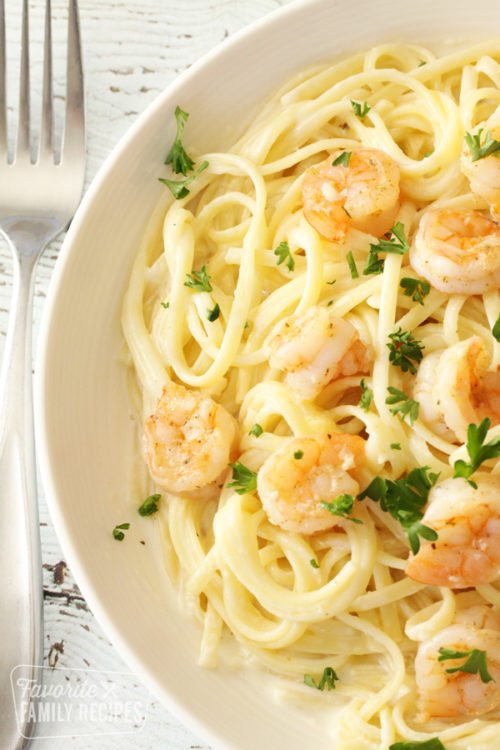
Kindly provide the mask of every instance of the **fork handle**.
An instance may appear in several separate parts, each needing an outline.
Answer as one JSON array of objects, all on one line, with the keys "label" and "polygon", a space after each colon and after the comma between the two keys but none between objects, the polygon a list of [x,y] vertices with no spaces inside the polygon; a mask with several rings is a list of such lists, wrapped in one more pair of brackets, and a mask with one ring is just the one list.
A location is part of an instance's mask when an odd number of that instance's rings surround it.
[{"label": "fork handle", "polygon": [[[11,245],[15,243],[18,253],[14,253],[14,280],[11,309],[0,383],[0,568],[2,575],[0,594],[0,746],[5,750],[16,750],[27,747],[35,726],[30,718],[28,690],[24,689],[18,679],[33,680],[40,684],[43,628],[42,608],[43,604],[39,521],[36,490],[36,473],[33,428],[33,407],[31,363],[32,295],[37,254],[31,254],[32,237],[21,236],[18,240],[7,237]],[[17,690],[12,691],[11,675]]]}]

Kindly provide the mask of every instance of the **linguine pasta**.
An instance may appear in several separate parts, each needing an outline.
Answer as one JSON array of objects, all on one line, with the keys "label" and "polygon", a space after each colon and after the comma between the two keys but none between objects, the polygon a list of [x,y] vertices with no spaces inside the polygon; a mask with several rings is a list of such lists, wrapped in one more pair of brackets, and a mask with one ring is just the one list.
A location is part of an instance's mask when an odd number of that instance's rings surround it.
[{"label": "linguine pasta", "polygon": [[[490,117],[500,104],[500,44],[491,41],[439,57],[417,45],[383,45],[334,64],[318,66],[296,75],[275,94],[238,142],[225,153],[200,154],[195,164],[209,163],[188,185],[189,193],[176,201],[167,189],[155,209],[134,263],[123,309],[123,327],[137,382],[141,425],[154,412],[164,384],[172,381],[210,397],[235,417],[238,425],[230,459],[256,474],[268,457],[294,437],[341,433],[365,438],[364,487],[375,477],[396,481],[419,466],[444,479],[452,476],[455,461],[467,457],[465,446],[418,414],[400,411],[388,402],[389,387],[411,395],[412,374],[390,361],[390,336],[400,329],[420,342],[424,356],[475,335],[486,341],[492,372],[500,365],[500,345],[491,331],[500,314],[500,297],[496,287],[476,295],[443,292],[433,286],[419,297],[406,294],[401,279],[421,279],[409,263],[409,252],[380,252],[381,272],[364,274],[376,237],[351,227],[343,241],[327,241],[304,217],[301,192],[304,172],[340,150],[380,149],[399,165],[401,198],[396,220],[411,244],[423,213],[432,208],[489,210],[485,199],[472,192],[459,164],[465,134]],[[374,750],[399,742],[421,742],[437,737],[448,750],[475,750],[493,746],[500,735],[500,713],[497,708],[480,716],[428,717],[419,710],[414,663],[418,646],[451,624],[458,609],[482,603],[500,607],[500,590],[494,582],[464,590],[422,584],[404,574],[410,545],[403,526],[371,496],[355,503],[351,518],[339,515],[332,528],[312,534],[295,533],[271,522],[255,487],[239,493],[229,467],[215,495],[163,492],[159,514],[166,564],[188,611],[201,625],[199,663],[215,668],[223,635],[230,632],[247,658],[280,678],[285,694],[337,712],[332,733],[341,749]],[[269,360],[268,338],[284,318],[303,315],[315,306],[349,322],[373,357],[368,370],[338,376],[311,398],[305,398]],[[195,271],[209,277],[209,291],[185,284]],[[317,689],[326,667],[336,672],[335,689]],[[494,426],[487,438],[500,433]]]}]

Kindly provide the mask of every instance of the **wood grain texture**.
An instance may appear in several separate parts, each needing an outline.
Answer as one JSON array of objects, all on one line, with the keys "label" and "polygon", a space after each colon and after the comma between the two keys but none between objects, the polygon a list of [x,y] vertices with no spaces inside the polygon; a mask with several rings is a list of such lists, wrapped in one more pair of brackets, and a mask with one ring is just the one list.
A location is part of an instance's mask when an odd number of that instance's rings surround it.
[{"label": "wood grain texture", "polygon": [[[88,150],[87,186],[119,139],[156,95],[197,59],[233,32],[291,0],[80,0],[87,96]],[[45,607],[45,664],[56,674],[62,669],[105,670],[109,672],[129,671],[89,610],[65,562],[46,508],[42,486],[39,487]],[[208,746],[151,697],[131,674],[128,687],[130,694],[147,707],[147,717],[143,727],[125,734],[71,736],[71,722],[49,724],[43,733],[54,737],[36,740],[36,750],[115,750],[186,750],[191,749],[208,750]],[[19,64],[20,0],[6,0],[9,118],[11,140],[15,121]],[[64,76],[66,0],[52,0],[55,44],[55,90],[59,113],[64,107]],[[31,0],[30,5],[33,75],[33,102],[35,113],[39,104],[42,52],[43,0]],[[49,283],[60,245],[60,239],[49,247],[38,266],[34,302],[34,341],[35,345]],[[12,264],[6,243],[0,238],[0,357],[4,348],[12,283]]]}]

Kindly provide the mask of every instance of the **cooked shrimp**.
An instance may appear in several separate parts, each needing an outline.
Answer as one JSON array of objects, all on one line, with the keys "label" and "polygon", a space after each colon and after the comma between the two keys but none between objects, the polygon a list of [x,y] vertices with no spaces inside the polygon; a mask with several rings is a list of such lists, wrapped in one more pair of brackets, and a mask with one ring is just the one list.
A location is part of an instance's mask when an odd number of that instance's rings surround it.
[{"label": "cooked shrimp", "polygon": [[[471,190],[489,203],[492,216],[496,221],[500,221],[500,161],[497,157],[499,152],[472,161],[472,155],[468,144],[464,141],[461,158],[461,169],[470,182]],[[500,108],[499,107],[488,120],[478,125],[474,133],[479,134],[482,145],[489,132],[494,140],[500,140]]]},{"label": "cooked shrimp", "polygon": [[271,332],[264,345],[271,366],[286,372],[285,382],[303,399],[312,399],[331,381],[341,376],[348,376],[360,372],[367,372],[372,360],[372,353],[360,340],[357,329],[349,322],[331,315],[325,307],[314,306],[302,315],[289,317],[279,323]]},{"label": "cooked shrimp", "polygon": [[457,609],[454,620],[458,624],[470,626],[481,629],[492,629],[500,631],[500,616],[491,605],[483,604],[476,604],[465,609]]},{"label": "cooked shrimp", "polygon": [[423,358],[414,382],[413,396],[420,404],[420,416],[436,433],[451,440],[457,439],[465,442],[469,425],[479,423],[488,416],[493,424],[500,424],[500,371],[488,371],[491,359],[484,341],[480,336],[473,336],[444,350],[437,350]]},{"label": "cooked shrimp", "polygon": [[360,478],[358,474],[364,463],[364,440],[358,436],[346,434],[328,434],[323,436],[290,438],[285,445],[270,455],[259,470],[257,478],[257,489],[263,506],[271,522],[288,531],[305,534],[312,534],[331,528],[341,522],[341,518],[321,506],[321,501],[331,502],[341,494],[357,495],[360,489]]},{"label": "cooked shrimp", "polygon": [[400,174],[398,165],[391,157],[379,150],[369,148],[352,151],[347,166],[332,164],[342,154],[343,150],[334,151],[325,161],[306,170],[302,185],[302,202],[304,215],[309,224],[328,240],[338,242],[343,241],[350,226],[379,237],[388,231],[394,224],[399,207],[399,184]]},{"label": "cooked shrimp", "polygon": [[[490,615],[488,618],[493,626],[479,627],[472,624],[461,624],[457,622],[447,627],[427,641],[420,645],[415,659],[416,681],[419,694],[419,706],[425,721],[431,716],[449,717],[462,715],[477,716],[488,712],[500,706],[500,632],[494,619]],[[483,682],[480,675],[459,671],[450,673],[446,670],[465,665],[466,657],[438,661],[440,648],[466,653],[475,649],[486,652],[486,667],[493,681]]]},{"label": "cooked shrimp", "polygon": [[223,407],[208,397],[170,382],[164,388],[153,415],[148,418],[145,425],[143,442],[145,457],[152,477],[157,484],[166,490],[175,493],[182,493],[195,491],[205,487],[215,481],[227,467],[235,434],[235,420]]},{"label": "cooked shrimp", "polygon": [[410,578],[425,584],[462,588],[487,584],[500,578],[500,476],[478,472],[474,475],[475,489],[463,478],[450,478],[436,484],[429,493],[429,503],[421,523],[434,529],[439,536],[435,542],[423,541],[417,554],[409,558],[405,571]]},{"label": "cooked shrimp", "polygon": [[451,294],[480,294],[500,287],[500,225],[476,210],[433,209],[426,212],[422,218],[410,250],[410,262],[415,271],[439,291]]}]

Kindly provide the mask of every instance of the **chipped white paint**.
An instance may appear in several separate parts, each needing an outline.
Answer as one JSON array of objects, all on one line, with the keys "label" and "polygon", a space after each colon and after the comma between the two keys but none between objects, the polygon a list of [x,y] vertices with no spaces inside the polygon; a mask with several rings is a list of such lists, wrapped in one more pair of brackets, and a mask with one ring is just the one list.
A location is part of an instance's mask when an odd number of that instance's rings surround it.
[{"label": "chipped white paint", "polygon": [[[106,156],[136,118],[163,88],[198,58],[233,32],[291,0],[80,0],[87,96],[88,144],[87,184],[93,178]],[[40,503],[45,605],[45,664],[55,668],[121,671],[129,671],[87,607],[70,572],[66,566],[45,505],[42,488],[40,488]],[[35,750],[150,750],[158,748],[165,750],[208,750],[209,746],[180,724],[166,709],[150,698],[146,690],[130,677],[130,694],[149,708],[144,728],[125,734],[83,736],[71,736],[71,723],[54,723],[44,735],[54,734],[54,738],[36,740]],[[19,0],[7,0],[9,121],[14,122],[18,68],[18,52],[21,4]],[[37,274],[34,305],[34,334],[35,344],[44,301],[60,243],[56,242],[50,247],[41,261]],[[10,255],[4,244],[0,241],[0,357],[4,346],[10,300],[12,273]],[[66,0],[52,0],[55,38],[55,92],[62,95]],[[32,62],[41,61],[43,0],[30,0]],[[35,109],[39,99],[35,69],[33,102]]]}]

